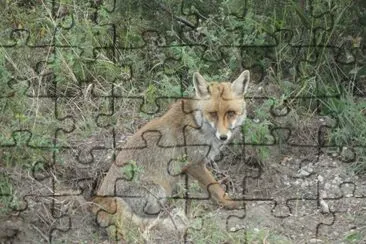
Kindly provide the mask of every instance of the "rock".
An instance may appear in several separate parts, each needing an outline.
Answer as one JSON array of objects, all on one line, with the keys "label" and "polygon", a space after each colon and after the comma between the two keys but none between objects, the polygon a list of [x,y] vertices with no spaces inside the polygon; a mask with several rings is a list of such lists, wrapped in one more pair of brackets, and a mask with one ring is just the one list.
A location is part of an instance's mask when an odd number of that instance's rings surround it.
[{"label": "rock", "polygon": [[313,238],[315,239],[311,239],[310,238],[309,243],[323,243],[323,241],[319,239],[317,239]]},{"label": "rock", "polygon": [[306,177],[310,175],[312,173],[303,168],[302,168],[298,171],[297,176],[298,177]]},{"label": "rock", "polygon": [[326,214],[330,213],[329,207],[327,203],[322,199],[320,201],[321,212]]},{"label": "rock", "polygon": [[324,177],[323,177],[320,175],[318,175],[318,180],[321,184],[324,180]]}]

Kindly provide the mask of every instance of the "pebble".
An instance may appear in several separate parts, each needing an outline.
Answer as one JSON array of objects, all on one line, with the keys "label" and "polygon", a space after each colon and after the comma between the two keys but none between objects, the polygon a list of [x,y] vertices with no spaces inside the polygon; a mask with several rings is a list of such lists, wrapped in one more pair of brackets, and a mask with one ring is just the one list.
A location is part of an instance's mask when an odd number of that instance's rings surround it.
[{"label": "pebble", "polygon": [[322,190],[320,192],[320,197],[323,198],[327,198],[327,196],[328,196],[326,191]]},{"label": "pebble", "polygon": [[324,178],[320,175],[318,175],[318,180],[321,184],[324,180]]},{"label": "pebble", "polygon": [[324,189],[329,190],[331,187],[332,186],[328,183],[325,183],[324,185]]},{"label": "pebble", "polygon": [[319,239],[311,239],[310,238],[309,243],[323,243],[323,241]]},{"label": "pebble", "polygon": [[235,232],[242,229],[245,229],[245,225],[237,225],[235,226],[230,228],[231,233],[232,232]]},{"label": "pebble", "polygon": [[304,181],[301,185],[302,188],[308,187],[309,185],[308,181]]},{"label": "pebble", "polygon": [[320,200],[321,212],[326,214],[330,212],[328,204],[322,199]]},{"label": "pebble", "polygon": [[300,177],[305,177],[310,175],[312,173],[308,171],[302,168],[302,169],[299,170],[297,176]]},{"label": "pebble", "polygon": [[332,182],[336,184],[341,182],[342,180],[338,175],[336,176],[335,177]]}]

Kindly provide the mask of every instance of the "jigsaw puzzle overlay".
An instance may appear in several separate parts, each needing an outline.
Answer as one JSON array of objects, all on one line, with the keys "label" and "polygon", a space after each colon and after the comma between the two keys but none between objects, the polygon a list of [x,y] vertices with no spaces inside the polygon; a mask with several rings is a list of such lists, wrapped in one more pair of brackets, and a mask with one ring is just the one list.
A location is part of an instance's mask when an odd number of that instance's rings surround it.
[{"label": "jigsaw puzzle overlay", "polygon": [[[366,234],[366,76],[365,59],[366,4],[362,1],[320,0],[257,1],[245,0],[221,1],[130,1],[102,0],[80,1],[43,0],[25,1],[0,1],[2,14],[0,40],[0,107],[0,243],[80,242],[165,243],[364,243]],[[196,139],[190,136],[207,130],[202,121],[206,111],[213,117],[220,116],[218,112],[194,107],[199,89],[204,99],[214,94],[214,90],[206,92],[205,83],[194,87],[193,78],[197,70],[206,81],[229,82],[239,79],[245,70],[250,71],[250,81],[244,96],[248,116],[228,141],[213,130],[211,136]],[[142,126],[172,110],[168,115],[170,126],[180,125],[176,132]],[[238,97],[228,97],[222,89],[217,99],[224,103],[236,102]],[[236,111],[226,111],[225,117],[237,116]],[[160,173],[163,180],[158,182],[151,175]],[[156,162],[160,165],[147,165],[140,162]],[[195,120],[180,120],[194,115]]]}]

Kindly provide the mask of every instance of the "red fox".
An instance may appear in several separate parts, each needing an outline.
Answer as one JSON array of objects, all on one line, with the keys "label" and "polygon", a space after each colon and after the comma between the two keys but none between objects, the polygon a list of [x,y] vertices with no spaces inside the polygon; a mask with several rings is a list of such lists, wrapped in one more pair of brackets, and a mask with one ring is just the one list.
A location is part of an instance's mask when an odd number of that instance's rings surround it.
[{"label": "red fox", "polygon": [[[184,157],[186,163],[179,173],[188,174],[191,178],[196,179],[207,192],[209,197],[218,204],[225,208],[232,209],[240,208],[241,204],[237,201],[230,199],[224,190],[206,167],[206,163],[220,153],[220,148],[227,143],[239,129],[246,117],[246,107],[244,96],[247,90],[250,78],[249,70],[244,70],[236,80],[231,83],[227,82],[217,83],[208,83],[197,71],[193,76],[193,83],[196,96],[192,99],[183,99],[174,103],[168,111],[161,117],[151,121],[144,126],[134,135],[130,137],[117,156],[115,161],[111,166],[100,187],[94,200],[93,212],[97,215],[97,221],[107,226],[114,225],[117,229],[132,221],[141,227],[161,216],[167,199],[172,196],[179,178],[168,171],[169,163],[172,159]],[[169,222],[169,218],[160,218],[165,224]],[[175,223],[170,223],[173,227]],[[125,173],[129,170],[130,174]]]}]

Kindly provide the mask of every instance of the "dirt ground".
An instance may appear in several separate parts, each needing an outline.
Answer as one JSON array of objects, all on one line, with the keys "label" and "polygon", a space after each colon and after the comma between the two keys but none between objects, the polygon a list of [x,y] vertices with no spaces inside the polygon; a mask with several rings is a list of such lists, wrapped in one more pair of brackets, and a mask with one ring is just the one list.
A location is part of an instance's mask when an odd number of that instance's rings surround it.
[{"label": "dirt ground", "polygon": [[[191,222],[185,237],[187,243],[259,243],[259,239],[263,243],[364,243],[366,234],[366,178],[354,174],[349,164],[342,160],[342,152],[322,153],[313,148],[282,148],[272,146],[270,150],[272,155],[264,165],[249,156],[253,150],[249,147],[244,149],[247,154],[245,158],[238,148],[230,147],[224,150],[223,158],[211,166],[219,179],[224,179],[231,196],[243,202],[243,209],[230,211],[219,208],[209,201],[191,201],[188,215]],[[93,189],[111,162],[100,160],[108,158],[111,152],[94,152],[95,165],[81,164],[76,160],[77,152],[65,154],[68,164],[52,166],[48,169],[31,174],[16,168],[2,169],[12,180],[18,203],[11,212],[1,216],[0,243],[62,243],[108,243],[108,237],[104,228],[97,225],[95,217],[88,210]],[[161,234],[152,230],[149,235],[147,243],[173,243],[177,241],[170,233]],[[98,140],[92,137],[88,142],[80,143],[81,147],[87,148],[100,144],[102,137]],[[203,239],[202,235],[209,235],[212,221],[220,229],[211,229],[221,233],[222,237],[208,236]],[[252,239],[256,232],[265,233],[262,237]],[[225,236],[233,235],[235,238],[222,241]],[[88,156],[79,155],[79,160]],[[201,218],[201,224],[195,224]],[[52,189],[57,193],[52,195]]]}]

